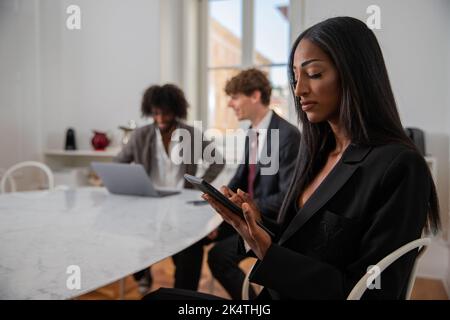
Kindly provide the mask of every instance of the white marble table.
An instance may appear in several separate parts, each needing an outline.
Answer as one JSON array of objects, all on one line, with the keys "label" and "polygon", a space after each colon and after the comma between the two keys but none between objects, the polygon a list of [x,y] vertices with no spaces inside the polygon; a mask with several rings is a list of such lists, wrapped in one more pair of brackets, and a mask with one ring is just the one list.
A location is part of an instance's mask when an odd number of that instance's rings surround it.
[{"label": "white marble table", "polygon": [[[182,194],[161,198],[149,198],[111,195],[103,188],[81,188],[76,190],[31,192],[0,195],[0,299],[67,299],[75,297],[110,283],[174,254],[199,240],[219,225],[222,220],[209,206],[195,206],[186,202],[200,199],[200,192],[185,189]],[[71,265],[79,266],[80,270],[81,289],[68,290],[66,283],[71,274],[66,273]]]}]

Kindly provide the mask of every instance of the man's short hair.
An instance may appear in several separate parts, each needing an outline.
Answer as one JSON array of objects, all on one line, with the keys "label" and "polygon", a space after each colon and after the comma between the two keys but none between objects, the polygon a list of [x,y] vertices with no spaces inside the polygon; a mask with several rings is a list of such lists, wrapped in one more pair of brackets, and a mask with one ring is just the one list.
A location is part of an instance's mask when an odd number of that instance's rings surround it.
[{"label": "man's short hair", "polygon": [[261,100],[262,104],[267,106],[270,104],[270,100],[272,89],[270,82],[266,74],[260,70],[253,68],[244,70],[235,76],[228,80],[225,87],[225,91],[227,95],[237,94],[241,93],[247,96],[252,95],[255,90],[260,91],[261,95]]},{"label": "man's short hair", "polygon": [[189,105],[182,90],[175,85],[171,84],[166,84],[162,86],[157,85],[153,85],[146,90],[143,96],[141,106],[141,111],[143,116],[152,116],[154,109],[159,109],[167,113],[172,113],[178,118],[182,119],[186,119],[187,115],[187,110]]}]

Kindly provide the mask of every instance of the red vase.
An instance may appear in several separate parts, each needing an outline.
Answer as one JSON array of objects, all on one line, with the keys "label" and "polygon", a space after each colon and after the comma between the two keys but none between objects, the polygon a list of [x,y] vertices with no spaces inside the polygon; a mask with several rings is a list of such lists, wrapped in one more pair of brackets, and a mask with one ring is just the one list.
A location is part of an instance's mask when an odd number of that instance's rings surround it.
[{"label": "red vase", "polygon": [[91,141],[92,145],[96,151],[103,151],[109,145],[110,141],[105,133],[97,131],[94,131],[94,135]]}]

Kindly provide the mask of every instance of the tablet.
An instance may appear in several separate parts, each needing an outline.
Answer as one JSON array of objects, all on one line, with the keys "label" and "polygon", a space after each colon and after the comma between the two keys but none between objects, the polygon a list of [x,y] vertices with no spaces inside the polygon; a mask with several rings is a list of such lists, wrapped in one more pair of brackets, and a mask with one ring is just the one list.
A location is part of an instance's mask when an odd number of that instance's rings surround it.
[{"label": "tablet", "polygon": [[243,219],[245,219],[241,208],[231,201],[224,195],[218,190],[204,180],[200,178],[187,174],[184,175],[186,180],[192,184],[196,188],[204,193],[209,195],[224,206],[234,213],[238,215]]},{"label": "tablet", "polygon": [[[200,178],[188,174],[184,174],[184,178],[189,182],[197,189],[207,194],[223,205],[225,207],[235,214],[236,214],[245,220],[243,212],[241,208],[230,200],[218,190],[204,180]],[[257,221],[257,224],[271,236],[274,237],[273,233],[269,230],[261,223]]]}]

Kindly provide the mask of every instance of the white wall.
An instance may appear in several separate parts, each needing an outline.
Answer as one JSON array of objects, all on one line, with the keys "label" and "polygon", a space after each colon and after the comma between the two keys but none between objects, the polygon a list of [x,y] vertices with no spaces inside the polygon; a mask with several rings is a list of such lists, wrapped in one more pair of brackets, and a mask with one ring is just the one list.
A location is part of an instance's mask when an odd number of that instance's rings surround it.
[{"label": "white wall", "polygon": [[[40,4],[41,24],[42,100],[43,143],[46,148],[63,148],[65,131],[70,125],[76,129],[78,148],[89,148],[93,129],[109,131],[115,135],[117,144],[121,134],[117,126],[126,124],[129,119],[140,120],[140,103],[143,91],[151,84],[160,83],[160,13],[159,0],[69,0],[41,0]],[[72,4],[80,5],[81,11],[81,30],[67,30],[66,25],[66,8]]]},{"label": "white wall", "polygon": [[[450,136],[450,90],[447,89],[450,87],[450,57],[447,61],[447,65],[446,69],[447,82],[448,86],[446,91],[447,95],[447,135]],[[450,251],[447,256],[448,257],[447,262],[447,280],[446,287],[448,296],[450,297]],[[448,56],[450,56],[450,31],[448,31],[446,39],[444,40],[447,44],[447,48]],[[448,13],[446,15],[450,16],[450,1],[446,2],[447,8],[443,11]],[[450,19],[447,19],[447,23],[446,30],[450,30]],[[450,169],[450,160],[447,164]],[[450,244],[450,239],[448,239],[447,244]],[[450,190],[448,193],[450,197]],[[450,225],[450,222],[447,223]],[[449,202],[450,204],[450,199]]]},{"label": "white wall", "polygon": [[160,48],[161,58],[160,62],[161,66],[161,82],[165,83],[170,82],[180,86],[182,85],[182,67],[183,59],[182,55],[183,47],[183,13],[182,9],[183,5],[183,0],[163,0],[160,5],[161,9],[161,44]]},{"label": "white wall", "polygon": [[[160,81],[160,0],[72,0],[0,0],[0,177],[4,169],[17,162],[27,160],[44,160],[43,151],[47,148],[63,148],[66,129],[71,126],[76,129],[78,148],[89,149],[93,129],[108,131],[114,136],[114,145],[119,143],[122,132],[118,129],[118,125],[125,125],[131,119],[144,123],[140,116],[140,101],[145,88]],[[81,7],[81,30],[70,31],[66,27],[66,8],[73,4]],[[17,175],[19,187],[37,183],[37,176],[27,174]],[[20,180],[21,176],[31,177],[31,180]]]},{"label": "white wall", "polygon": [[[0,168],[5,168],[16,162],[28,159],[40,159],[44,148],[63,148],[65,130],[72,125],[76,130],[79,148],[89,148],[93,129],[109,131],[115,135],[117,144],[121,133],[117,126],[126,124],[129,119],[140,120],[140,101],[145,87],[160,82],[160,0],[98,0],[94,1],[84,0],[63,1],[57,0],[0,0],[0,65],[1,69],[0,84],[0,145],[2,152],[0,156]],[[82,30],[71,31],[66,28],[66,9],[71,3],[81,7]]]},{"label": "white wall", "polygon": [[40,119],[40,105],[39,82],[40,68],[38,59],[39,55],[37,0],[0,0],[0,127],[0,170],[8,167],[17,162],[25,160],[39,160],[41,150]]},{"label": "white wall", "polygon": [[199,0],[165,0],[160,3],[161,11],[161,49],[160,47],[161,58],[160,62],[161,68],[161,83],[174,83],[182,88],[190,105],[190,110],[188,113],[188,122],[195,120],[200,119],[199,96],[199,67],[200,49],[198,44],[200,39],[200,17]]}]

